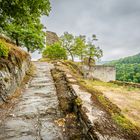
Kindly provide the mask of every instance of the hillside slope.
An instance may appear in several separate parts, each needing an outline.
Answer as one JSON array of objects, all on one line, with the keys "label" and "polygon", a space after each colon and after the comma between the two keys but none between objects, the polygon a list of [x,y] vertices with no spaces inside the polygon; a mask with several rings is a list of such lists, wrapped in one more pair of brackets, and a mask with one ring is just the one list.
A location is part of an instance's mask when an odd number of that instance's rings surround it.
[{"label": "hillside slope", "polygon": [[138,54],[131,56],[119,59],[120,60],[115,60],[111,61],[108,63],[106,64],[112,64],[110,65],[119,64],[140,64],[140,53]]},{"label": "hillside slope", "polygon": [[111,61],[110,62],[105,64],[106,65],[116,66],[117,76],[116,74],[117,80],[122,81],[131,82],[140,83],[140,52],[139,54],[132,56],[131,56],[117,60]]}]

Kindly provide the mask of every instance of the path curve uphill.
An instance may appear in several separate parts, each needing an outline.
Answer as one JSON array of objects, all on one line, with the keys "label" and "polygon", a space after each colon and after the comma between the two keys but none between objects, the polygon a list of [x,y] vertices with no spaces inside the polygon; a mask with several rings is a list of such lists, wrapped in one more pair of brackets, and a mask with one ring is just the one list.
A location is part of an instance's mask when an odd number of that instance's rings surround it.
[{"label": "path curve uphill", "polygon": [[20,100],[13,110],[7,118],[1,125],[0,128],[0,140],[63,140],[63,137],[61,129],[59,128],[55,122],[55,120],[59,119],[60,115],[59,105],[54,84],[50,71],[53,66],[54,65],[43,62],[36,62],[35,64],[37,68],[37,72],[33,79],[31,81],[28,88],[23,92],[22,97],[18,100]]}]

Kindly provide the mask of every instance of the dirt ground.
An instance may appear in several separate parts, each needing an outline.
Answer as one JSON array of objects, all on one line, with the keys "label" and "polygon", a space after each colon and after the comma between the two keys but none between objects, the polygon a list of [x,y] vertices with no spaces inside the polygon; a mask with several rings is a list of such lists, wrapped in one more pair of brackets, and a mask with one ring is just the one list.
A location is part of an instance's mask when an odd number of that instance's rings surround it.
[{"label": "dirt ground", "polygon": [[102,91],[103,94],[112,102],[118,106],[121,110],[123,115],[127,118],[134,124],[139,127],[140,127],[140,89],[136,88],[127,87],[119,86],[115,84],[110,83],[106,83],[98,81],[86,81],[87,83],[92,85],[95,89]]}]

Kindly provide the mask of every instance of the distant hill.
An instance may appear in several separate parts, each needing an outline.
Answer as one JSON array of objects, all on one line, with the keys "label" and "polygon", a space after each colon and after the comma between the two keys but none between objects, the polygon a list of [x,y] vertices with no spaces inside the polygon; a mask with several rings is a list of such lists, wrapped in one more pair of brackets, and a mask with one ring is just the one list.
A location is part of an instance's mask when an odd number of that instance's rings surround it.
[{"label": "distant hill", "polygon": [[111,61],[98,61],[97,60],[96,65],[103,65],[109,63]]},{"label": "distant hill", "polygon": [[131,82],[140,83],[140,52],[139,54],[132,56],[127,57],[119,59],[120,60],[114,60],[106,63],[105,65],[117,66],[116,67],[116,76],[117,80],[122,81]]},{"label": "distant hill", "polygon": [[105,63],[108,64],[114,65],[117,64],[140,64],[140,52],[139,54],[127,57],[119,59],[120,60],[115,60]]}]

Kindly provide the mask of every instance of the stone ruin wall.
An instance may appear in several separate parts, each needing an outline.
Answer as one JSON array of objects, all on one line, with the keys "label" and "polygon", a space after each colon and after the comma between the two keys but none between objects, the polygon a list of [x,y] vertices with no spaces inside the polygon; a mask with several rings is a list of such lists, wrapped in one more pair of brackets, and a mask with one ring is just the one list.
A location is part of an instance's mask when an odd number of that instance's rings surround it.
[{"label": "stone ruin wall", "polygon": [[83,66],[83,69],[82,67],[84,74],[84,75],[86,78],[93,79],[98,79],[105,82],[114,81],[116,80],[116,71],[115,67],[111,66],[95,65],[97,66],[95,66],[91,68],[89,73],[88,74],[89,68],[88,66]]}]

